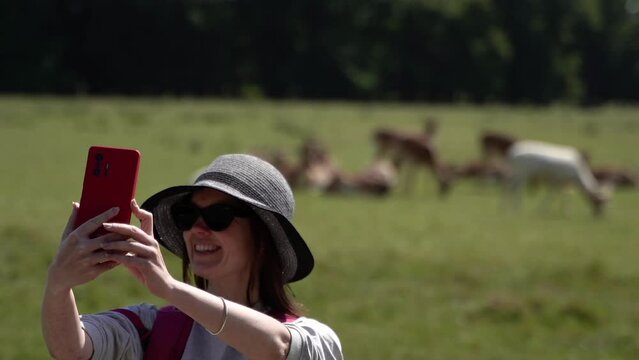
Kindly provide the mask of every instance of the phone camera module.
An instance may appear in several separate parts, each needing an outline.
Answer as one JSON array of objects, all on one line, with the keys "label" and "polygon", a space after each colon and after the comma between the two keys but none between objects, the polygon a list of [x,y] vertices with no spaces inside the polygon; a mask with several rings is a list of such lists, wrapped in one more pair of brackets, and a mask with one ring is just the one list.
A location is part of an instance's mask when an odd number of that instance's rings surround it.
[{"label": "phone camera module", "polygon": [[95,167],[93,171],[93,175],[99,177],[101,174],[101,164],[104,158],[103,154],[99,153],[97,155],[96,153],[95,160],[96,160]]}]

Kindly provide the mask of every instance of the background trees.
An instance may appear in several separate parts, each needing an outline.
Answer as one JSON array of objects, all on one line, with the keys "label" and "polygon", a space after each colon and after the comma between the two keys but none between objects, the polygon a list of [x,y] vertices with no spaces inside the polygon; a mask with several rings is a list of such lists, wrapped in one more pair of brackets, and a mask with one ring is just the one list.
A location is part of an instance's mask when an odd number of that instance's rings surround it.
[{"label": "background trees", "polygon": [[556,101],[590,104],[613,100],[639,101],[639,0],[460,0],[452,2],[433,0],[327,0],[323,1],[186,0],[54,0],[44,1],[24,0],[0,4],[0,92],[17,92],[168,95],[258,96],[277,98],[354,99],[425,101],[520,102],[545,103]]}]

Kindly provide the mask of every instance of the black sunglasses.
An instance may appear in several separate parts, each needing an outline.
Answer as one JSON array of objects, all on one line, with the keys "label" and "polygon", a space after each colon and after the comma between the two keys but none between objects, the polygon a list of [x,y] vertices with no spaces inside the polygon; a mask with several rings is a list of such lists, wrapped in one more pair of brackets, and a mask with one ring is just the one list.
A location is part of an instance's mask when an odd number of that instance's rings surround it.
[{"label": "black sunglasses", "polygon": [[226,203],[219,203],[203,208],[197,206],[189,200],[175,203],[171,208],[171,216],[177,228],[182,231],[186,231],[192,228],[196,221],[201,216],[208,227],[214,231],[222,231],[229,227],[235,217],[248,217],[251,213],[247,207],[242,207],[233,205]]}]

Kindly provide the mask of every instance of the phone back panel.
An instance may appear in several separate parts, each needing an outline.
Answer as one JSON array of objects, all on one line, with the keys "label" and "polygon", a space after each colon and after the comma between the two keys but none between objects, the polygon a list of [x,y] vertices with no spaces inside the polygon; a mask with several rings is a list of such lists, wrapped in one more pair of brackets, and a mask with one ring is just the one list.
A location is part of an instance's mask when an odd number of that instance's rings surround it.
[{"label": "phone back panel", "polygon": [[[140,160],[139,150],[131,149],[97,146],[93,146],[89,149],[79,210],[75,223],[76,227],[99,214],[115,206],[120,208],[120,213],[108,222],[130,223],[131,215],[130,202],[135,196]],[[93,235],[105,233],[102,228]]]}]

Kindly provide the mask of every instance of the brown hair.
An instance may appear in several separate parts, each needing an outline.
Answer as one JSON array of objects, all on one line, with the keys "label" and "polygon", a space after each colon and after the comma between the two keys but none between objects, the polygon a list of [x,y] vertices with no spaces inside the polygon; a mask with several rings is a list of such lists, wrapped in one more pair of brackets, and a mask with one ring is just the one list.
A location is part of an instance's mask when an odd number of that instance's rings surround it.
[{"label": "brown hair", "polygon": [[[263,222],[254,214],[250,218],[251,233],[255,242],[255,258],[248,284],[246,296],[249,306],[254,306],[259,302],[267,310],[269,315],[276,317],[288,314],[298,316],[302,314],[301,305],[294,300],[290,287],[284,281],[281,261],[274,244],[270,233]],[[192,273],[190,267],[190,261],[186,255],[182,260],[183,281],[204,290],[208,287],[208,280]],[[259,299],[252,299],[251,290],[257,283],[259,284]],[[185,249],[184,254],[188,254]]]}]

